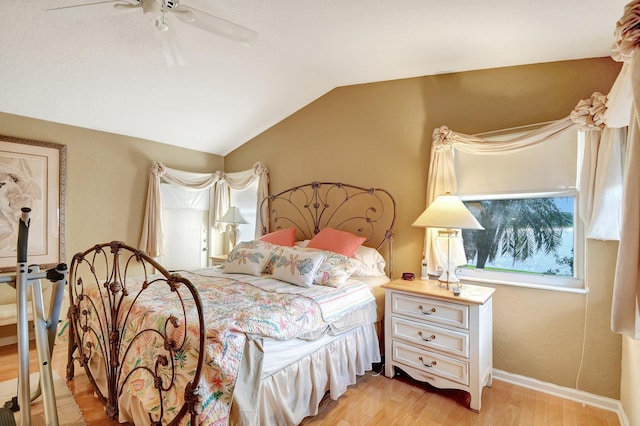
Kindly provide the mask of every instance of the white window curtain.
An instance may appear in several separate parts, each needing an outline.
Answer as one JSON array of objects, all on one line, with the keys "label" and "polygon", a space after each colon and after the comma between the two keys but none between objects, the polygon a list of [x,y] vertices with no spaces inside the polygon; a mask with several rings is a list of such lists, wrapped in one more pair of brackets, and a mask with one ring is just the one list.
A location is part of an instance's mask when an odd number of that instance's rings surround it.
[{"label": "white window curtain", "polygon": [[623,17],[618,21],[615,33],[616,39],[614,46],[614,59],[624,62],[622,71],[616,82],[610,95],[613,102],[606,120],[611,123],[630,120],[627,142],[623,183],[622,222],[623,232],[620,237],[614,282],[611,321],[612,330],[635,339],[640,339],[640,271],[637,263],[640,258],[640,183],[640,127],[638,113],[640,106],[640,55],[638,51],[640,44],[640,1],[636,0],[627,5]]},{"label": "white window curtain", "polygon": [[[219,226],[218,219],[225,213],[229,206],[229,199],[228,188],[244,189],[258,179],[258,201],[268,196],[268,170],[262,163],[258,162],[249,170],[243,172],[229,173],[218,171],[211,173],[197,173],[168,168],[159,162],[154,162],[151,168],[142,233],[139,248],[152,257],[159,257],[162,253],[163,241],[162,218],[162,201],[160,191],[160,185],[161,181],[187,188],[200,190],[210,188],[210,208],[209,225],[210,235],[214,227]],[[269,214],[266,206],[258,214]],[[209,245],[213,244],[214,237],[209,235]],[[209,252],[213,252],[211,245]],[[257,230],[256,235],[261,235]]]},{"label": "white window curtain", "polygon": [[[216,220],[224,215],[230,205],[230,199],[229,188],[240,191],[248,189],[257,179],[258,181],[256,212],[259,212],[258,217],[265,217],[268,213],[268,207],[266,203],[263,207],[263,211],[259,211],[261,207],[262,201],[268,194],[268,170],[260,163],[256,163],[252,169],[241,172],[229,173],[220,172],[220,178],[216,183],[215,198],[214,202],[216,210]],[[255,235],[258,236],[262,235],[261,231],[260,220],[256,221]],[[217,229],[221,232],[225,229],[226,223],[216,223]],[[262,175],[265,179],[259,179]]]},{"label": "white window curtain", "polygon": [[582,154],[579,188],[582,194],[581,205],[582,219],[588,227],[588,238],[608,240],[618,240],[620,235],[620,209],[616,209],[615,205],[620,204],[621,196],[622,166],[622,151],[625,144],[626,128],[610,128],[604,126],[604,114],[607,97],[597,92],[590,99],[581,101],[569,117],[551,123],[536,130],[506,141],[486,139],[453,132],[444,126],[434,131],[434,138],[427,196],[433,198],[447,191],[453,193],[457,192],[457,179],[453,161],[454,149],[477,155],[497,155],[515,153],[546,142],[555,143],[554,139],[574,128],[584,133],[584,150]]},{"label": "white window curtain", "polygon": [[[443,126],[434,130],[427,193],[427,206],[438,196],[447,192],[455,194],[458,189],[454,160],[455,150],[477,155],[498,155],[518,152],[546,142],[551,142],[563,133],[576,127],[585,133],[585,150],[580,182],[581,200],[587,212],[584,218],[589,238],[608,239],[619,240],[620,230],[620,221],[607,219],[620,217],[620,199],[616,202],[611,199],[616,193],[621,197],[620,184],[622,173],[622,163],[613,156],[620,158],[623,142],[624,130],[614,129],[605,132],[609,138],[606,142],[600,143],[606,108],[606,97],[596,91],[589,100],[580,101],[574,111],[568,117],[548,124],[535,130],[507,140],[486,139],[454,132]],[[425,256],[430,274],[436,274],[442,263],[438,257],[434,242],[435,231],[427,228],[425,239]],[[465,263],[464,251],[460,247],[456,256],[460,263]]]},{"label": "white window curtain", "polygon": [[[562,120],[556,121],[535,130],[511,139],[503,140],[487,139],[455,132],[443,126],[434,130],[429,173],[427,187],[427,207],[438,196],[448,192],[456,195],[458,188],[454,158],[454,149],[470,154],[483,155],[497,155],[516,152],[552,139],[573,126],[574,122],[568,117]],[[428,267],[429,274],[437,274],[442,267],[442,263],[435,245],[436,231],[427,227],[425,238],[425,248],[424,252]],[[463,248],[459,246],[455,255],[457,264],[463,264],[466,260]]]}]

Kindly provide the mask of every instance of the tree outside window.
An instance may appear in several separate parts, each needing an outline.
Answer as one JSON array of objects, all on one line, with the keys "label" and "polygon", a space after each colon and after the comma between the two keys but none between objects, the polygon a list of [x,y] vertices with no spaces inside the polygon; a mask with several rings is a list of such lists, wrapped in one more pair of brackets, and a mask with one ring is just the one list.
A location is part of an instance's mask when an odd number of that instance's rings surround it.
[{"label": "tree outside window", "polygon": [[468,261],[467,268],[501,271],[567,276],[571,277],[575,276],[574,265],[574,247],[575,197],[571,196],[554,197],[469,200],[464,203],[486,229],[482,231],[462,230],[465,251]]}]

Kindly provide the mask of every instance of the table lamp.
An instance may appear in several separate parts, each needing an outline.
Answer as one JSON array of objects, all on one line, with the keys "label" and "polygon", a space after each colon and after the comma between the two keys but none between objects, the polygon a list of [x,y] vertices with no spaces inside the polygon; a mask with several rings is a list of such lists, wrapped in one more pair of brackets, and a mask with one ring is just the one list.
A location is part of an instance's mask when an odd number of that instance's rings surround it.
[{"label": "table lamp", "polygon": [[236,207],[232,206],[227,211],[218,222],[227,223],[230,225],[229,236],[231,243],[233,249],[236,245],[237,237],[239,233],[237,228],[239,224],[245,224],[250,223],[240,214],[240,210]]},{"label": "table lamp", "polygon": [[459,234],[459,229],[465,229],[484,230],[482,226],[458,197],[447,192],[445,195],[438,196],[416,220],[412,225],[416,227],[433,228],[438,228],[438,235],[435,239],[435,244],[443,261],[443,271],[438,280],[441,283],[445,283],[448,290],[450,284],[459,284],[460,280],[455,273],[456,266],[455,257],[451,255],[451,248],[462,241]]}]

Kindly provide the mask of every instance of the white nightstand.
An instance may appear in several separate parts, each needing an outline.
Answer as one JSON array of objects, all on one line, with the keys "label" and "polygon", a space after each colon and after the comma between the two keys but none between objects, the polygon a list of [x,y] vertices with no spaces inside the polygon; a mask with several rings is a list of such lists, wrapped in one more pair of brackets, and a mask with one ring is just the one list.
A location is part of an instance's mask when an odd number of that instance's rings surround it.
[{"label": "white nightstand", "polygon": [[218,266],[223,264],[226,260],[228,256],[226,255],[212,255],[214,256],[210,256],[212,266]]},{"label": "white nightstand", "polygon": [[427,382],[436,387],[459,389],[470,392],[470,409],[480,411],[483,386],[491,386],[492,380],[492,295],[495,290],[491,288],[463,285],[459,296],[454,296],[452,291],[440,287],[436,281],[414,281],[396,280],[382,286],[385,290],[385,375],[391,379],[395,374],[394,367],[398,367],[416,380]]}]

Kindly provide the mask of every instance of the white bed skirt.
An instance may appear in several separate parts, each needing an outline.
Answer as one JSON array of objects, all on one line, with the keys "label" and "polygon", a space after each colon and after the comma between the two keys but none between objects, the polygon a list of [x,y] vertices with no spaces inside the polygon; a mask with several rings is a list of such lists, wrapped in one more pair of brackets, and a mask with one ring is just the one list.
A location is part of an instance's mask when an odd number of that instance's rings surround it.
[{"label": "white bed skirt", "polygon": [[372,363],[380,361],[378,341],[374,325],[370,324],[355,329],[342,335],[296,362],[263,379],[259,397],[259,415],[256,424],[263,425],[298,425],[305,417],[317,414],[319,405],[326,392],[330,390],[330,397],[335,400],[343,394],[349,385],[355,384],[357,377],[372,369]]},{"label": "white bed skirt", "polygon": [[[305,356],[271,373],[267,372],[262,378],[255,411],[245,409],[241,411],[232,406],[229,424],[246,426],[297,425],[306,417],[318,414],[318,406],[328,390],[332,399],[338,399],[346,390],[348,386],[356,383],[357,377],[372,369],[372,364],[381,361],[378,339],[374,323],[361,326],[337,336],[324,336],[327,342],[318,348],[318,342],[308,342],[312,351]],[[125,392],[119,397],[119,419],[120,423],[131,422],[137,425],[149,425],[148,414],[138,399]],[[273,370],[273,360],[278,361],[278,351],[268,350],[265,354],[264,364]],[[106,388],[103,374],[96,374],[98,384],[102,389]],[[91,368],[95,373],[102,369],[92,358]],[[304,341],[299,341],[301,346],[305,345]]]}]

